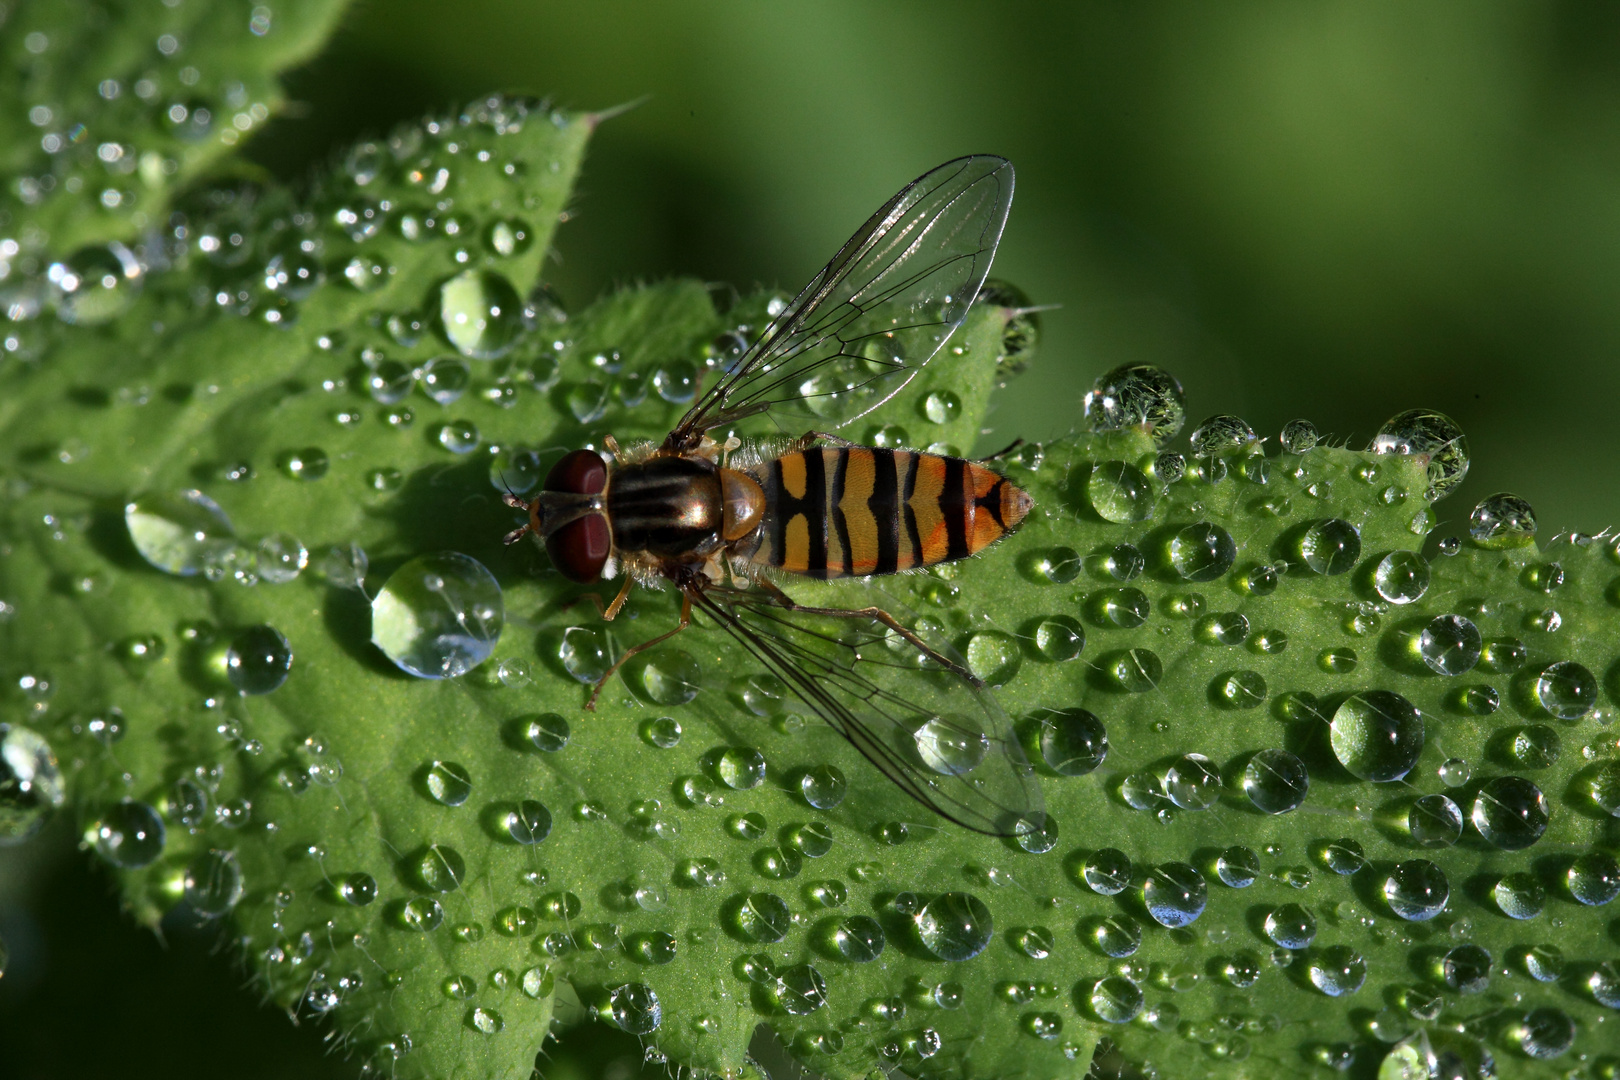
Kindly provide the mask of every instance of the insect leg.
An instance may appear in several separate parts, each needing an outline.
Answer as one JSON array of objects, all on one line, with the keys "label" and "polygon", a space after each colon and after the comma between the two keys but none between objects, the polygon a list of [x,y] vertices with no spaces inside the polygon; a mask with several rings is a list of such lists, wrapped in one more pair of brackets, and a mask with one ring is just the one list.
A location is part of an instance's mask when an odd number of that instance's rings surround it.
[{"label": "insect leg", "polygon": [[601,614],[604,621],[612,621],[616,616],[625,603],[633,585],[635,579],[627,573],[622,587],[615,599]]},{"label": "insect leg", "polygon": [[1025,438],[1019,437],[1010,444],[998,452],[988,455],[977,460],[985,462],[995,461],[1008,455],[1025,443]]},{"label": "insect leg", "polygon": [[819,443],[823,443],[844,448],[855,447],[859,445],[841,437],[828,433],[810,430],[793,442],[786,452],[791,453],[802,452]]},{"label": "insect leg", "polygon": [[585,706],[586,711],[593,711],[597,698],[605,685],[626,661],[638,653],[661,643],[688,627],[692,620],[692,602],[689,594],[683,592],[683,598],[681,614],[678,624],[671,630],[627,649],[595,684]]},{"label": "insect leg", "polygon": [[984,684],[966,668],[937,652],[911,630],[903,626],[888,611],[875,607],[852,609],[810,607],[798,604],[771,582],[761,579],[758,583],[783,608],[797,613],[874,621],[896,633],[930,659],[963,678],[973,686],[982,688]]}]

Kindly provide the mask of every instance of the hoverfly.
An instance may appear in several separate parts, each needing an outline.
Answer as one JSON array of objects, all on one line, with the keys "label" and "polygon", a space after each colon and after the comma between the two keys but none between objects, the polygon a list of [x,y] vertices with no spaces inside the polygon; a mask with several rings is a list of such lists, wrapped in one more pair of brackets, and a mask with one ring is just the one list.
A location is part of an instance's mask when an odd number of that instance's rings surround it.
[{"label": "hoverfly", "polygon": [[[901,789],[949,821],[998,836],[1043,826],[1040,791],[1009,724],[989,692],[937,635],[909,628],[877,604],[844,608],[800,606],[777,584],[792,578],[873,578],[960,559],[981,551],[1016,528],[1032,507],[1032,498],[981,462],[917,451],[861,446],[827,433],[871,412],[911,381],[964,320],[986,278],[1010,209],[1015,171],[1001,156],[979,155],[950,160],[902,188],[878,210],[692,406],[662,443],[623,447],[608,438],[612,461],[584,448],[557,461],[533,500],[507,493],[506,505],[528,512],[528,522],[505,537],[508,544],[533,533],[564,577],[585,585],[624,574],[624,586],[602,615],[613,620],[634,584],[680,591],[681,613],[676,627],[627,650],[593,688],[586,709],[626,660],[689,627],[695,611],[724,631]],[[796,411],[816,426],[790,442],[716,441],[709,433],[765,413],[779,425]]]}]

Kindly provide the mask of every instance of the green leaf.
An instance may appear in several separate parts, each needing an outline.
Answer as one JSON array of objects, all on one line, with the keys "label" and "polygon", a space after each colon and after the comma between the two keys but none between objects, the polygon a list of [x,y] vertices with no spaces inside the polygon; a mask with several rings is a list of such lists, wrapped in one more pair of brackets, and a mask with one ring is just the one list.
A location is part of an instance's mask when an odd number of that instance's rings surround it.
[{"label": "green leaf", "polygon": [[[1252,1075],[1354,1056],[1366,1065],[1408,1034],[1417,1050],[1511,1060],[1515,1076],[1557,1075],[1571,1059],[1533,1060],[1570,1020],[1577,1054],[1603,1049],[1611,939],[1604,913],[1579,901],[1616,844],[1615,824],[1591,792],[1613,763],[1615,545],[1587,540],[1546,555],[1532,544],[1437,557],[1412,603],[1376,575],[1387,555],[1418,550],[1433,522],[1426,458],[1327,449],[1265,457],[1258,442],[1228,447],[1170,483],[1151,435],[1133,428],[1022,448],[997,463],[1037,501],[1023,528],[979,559],[881,583],[784,583],[805,602],[892,605],[936,622],[997,693],[1038,767],[1055,832],[1017,842],[964,832],[913,804],[711,629],[693,628],[611,681],[594,713],[582,707],[604,659],[675,624],[674,596],[640,589],[610,625],[527,544],[504,548],[503,485],[527,490],[563,449],[662,437],[690,400],[694,377],[772,310],[768,293],[719,314],[706,287],[685,280],[623,290],[564,318],[536,283],[592,123],[497,99],[375,145],[301,203],[280,191],[203,193],[193,236],[239,227],[245,260],[189,249],[103,326],[26,322],[30,360],[0,367],[0,601],[0,717],[42,733],[56,750],[89,844],[119,864],[127,901],[141,919],[231,917],[259,988],[291,1011],[327,1015],[360,1058],[404,1076],[521,1076],[553,1024],[595,1015],[641,1035],[673,1063],[737,1075],[760,1022],[820,1073],[851,1078],[891,1064],[918,1075],[1073,1076],[1102,1039],[1166,1074]],[[968,449],[1024,324],[1016,310],[981,302],[949,349],[851,436]],[[410,567],[447,551],[478,561],[498,583],[500,634],[489,659],[457,679],[411,678],[374,646],[451,613],[470,649],[497,626],[494,591]],[[1390,773],[1388,745],[1353,745],[1372,690],[1397,693],[1421,711],[1415,763],[1401,784],[1357,778]],[[1448,614],[1475,624],[1494,664],[1446,677],[1424,663],[1420,633]],[[1427,922],[1400,918],[1385,894],[1396,864],[1430,860],[1450,885],[1445,912]],[[1513,842],[1506,775],[1534,783],[1550,802],[1547,833],[1525,848]],[[1152,917],[1167,889],[1204,884],[1198,917],[1173,929]],[[843,802],[818,810],[804,799],[805,770],[829,764],[848,780]],[[926,925],[947,910],[987,933],[981,950],[944,948]],[[1422,846],[1444,822],[1443,805],[1413,817],[1414,798],[1441,793],[1469,820],[1450,846]],[[1106,847],[1130,857],[1125,889],[1099,893],[1085,873]],[[1107,727],[1107,759],[1087,773],[1073,713],[1081,708]],[[1523,949],[1561,949],[1563,974],[1537,982]],[[1462,977],[1461,953],[1467,943],[1491,954],[1484,988]],[[164,819],[162,848],[145,841],[127,826],[147,806]],[[1286,759],[1284,749],[1309,772],[1309,792],[1291,813]],[[458,361],[472,384],[448,405],[433,399]],[[1565,707],[1581,681],[1555,661],[1591,672],[1592,701]],[[269,626],[291,647],[286,682],[277,678]],[[1314,939],[1289,938],[1290,904],[1310,914]],[[1538,917],[1517,908],[1534,885],[1546,894]]]},{"label": "green leaf", "polygon": [[[276,74],[311,57],[332,30],[344,7],[342,0],[290,0],[272,5],[235,0],[209,4],[87,3],[82,0],[21,0],[0,14],[0,203],[0,233],[18,245],[0,259],[70,254],[83,245],[129,240],[161,223],[172,193],[215,165],[281,108],[284,99]],[[38,302],[34,297],[14,297],[13,302]]]}]

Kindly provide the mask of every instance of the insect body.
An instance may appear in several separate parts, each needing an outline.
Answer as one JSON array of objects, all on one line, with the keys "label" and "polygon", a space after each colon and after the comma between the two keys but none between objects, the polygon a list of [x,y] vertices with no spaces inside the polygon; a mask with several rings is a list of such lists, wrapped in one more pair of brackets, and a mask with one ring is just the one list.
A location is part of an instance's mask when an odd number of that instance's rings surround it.
[{"label": "insect body", "polygon": [[778,422],[801,406],[826,426],[841,426],[871,411],[910,381],[964,319],[989,269],[1013,194],[1012,166],[1001,157],[979,156],[950,161],[908,185],[873,216],[661,442],[623,448],[608,439],[611,463],[593,450],[575,450],[556,463],[533,500],[508,495],[508,504],[527,511],[529,521],[506,539],[537,535],[561,574],[584,585],[623,574],[624,587],[602,614],[612,620],[635,584],[675,587],[683,596],[677,627],[625,652],[592,691],[587,708],[624,660],[688,627],[695,610],[724,630],[906,792],[952,821],[998,835],[1042,826],[1039,790],[995,700],[934,632],[906,626],[876,603],[846,608],[800,606],[776,584],[793,578],[873,578],[966,558],[1016,529],[1033,504],[1029,496],[984,464],[936,453],[861,446],[813,429],[791,443],[713,439],[707,433],[765,413]]}]

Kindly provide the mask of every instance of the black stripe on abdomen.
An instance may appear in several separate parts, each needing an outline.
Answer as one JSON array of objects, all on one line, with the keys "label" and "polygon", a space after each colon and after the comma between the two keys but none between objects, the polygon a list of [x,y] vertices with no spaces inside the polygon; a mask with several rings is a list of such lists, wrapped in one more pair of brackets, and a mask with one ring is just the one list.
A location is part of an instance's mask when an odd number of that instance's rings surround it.
[{"label": "black stripe on abdomen", "polygon": [[898,494],[899,482],[894,450],[882,448],[872,448],[874,476],[872,493],[867,503],[875,523],[878,549],[874,574],[891,574],[896,572],[898,564],[898,548],[900,521]]},{"label": "black stripe on abdomen", "polygon": [[913,567],[918,566],[922,561],[922,542],[919,528],[911,501],[914,495],[918,472],[922,455],[917,452],[909,452],[907,469],[901,492],[901,505],[903,509],[903,518],[909,549],[909,565]]},{"label": "black stripe on abdomen", "polygon": [[808,529],[807,575],[824,579],[827,575],[827,509],[828,487],[824,451],[815,450],[804,452],[806,471],[806,492],[799,509],[806,517]]},{"label": "black stripe on abdomen", "polygon": [[966,461],[955,457],[946,457],[944,487],[940,497],[940,509],[945,523],[947,538],[946,560],[962,559],[970,554],[967,542],[967,520],[973,504],[966,494]]},{"label": "black stripe on abdomen", "polygon": [[853,574],[853,556],[848,525],[842,506],[846,486],[849,452],[848,448],[836,449],[837,456],[832,483],[830,501],[832,526],[836,532],[842,557],[841,575],[846,576]]}]

